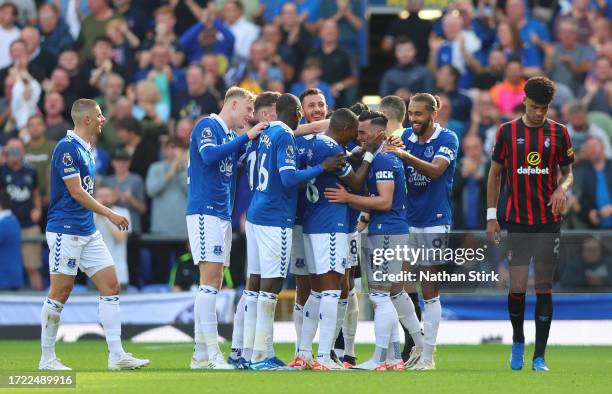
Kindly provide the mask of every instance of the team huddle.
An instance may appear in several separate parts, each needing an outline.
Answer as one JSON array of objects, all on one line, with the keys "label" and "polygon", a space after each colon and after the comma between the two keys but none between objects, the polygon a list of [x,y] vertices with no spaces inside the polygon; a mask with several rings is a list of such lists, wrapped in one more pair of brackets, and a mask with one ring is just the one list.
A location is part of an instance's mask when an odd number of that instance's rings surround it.
[{"label": "team huddle", "polygon": [[[458,145],[457,135],[433,122],[440,105],[436,97],[428,93],[414,94],[407,110],[413,126],[396,137],[389,132],[389,116],[360,104],[335,110],[327,120],[327,107],[323,93],[316,89],[308,89],[298,98],[290,94],[264,92],[256,98],[244,89],[232,88],[227,93],[224,106],[219,115],[202,118],[193,129],[190,146],[187,221],[194,262],[199,266],[201,280],[195,303],[195,348],[191,364],[192,369],[234,369],[270,370],[281,369],[343,370],[349,368],[372,370],[435,369],[433,356],[441,312],[437,284],[423,284],[424,308],[422,329],[413,301],[401,283],[375,279],[376,273],[395,274],[411,263],[389,260],[379,265],[363,260],[363,272],[367,274],[369,297],[374,306],[376,346],[372,358],[357,365],[354,345],[358,311],[354,283],[363,238],[366,250],[392,249],[397,245],[432,243],[427,234],[446,234],[451,224],[450,195]],[[244,165],[252,195],[246,218],[248,281],[235,314],[231,356],[226,361],[218,346],[215,307],[216,296],[221,284],[223,266],[229,262],[231,234],[230,216],[232,211],[236,168]],[[297,278],[294,317],[297,338],[295,358],[287,365],[275,356],[273,345],[273,323],[278,294],[289,271]],[[406,113],[405,104],[397,97],[385,98],[394,127],[401,123]],[[413,345],[403,361],[400,349],[399,322],[412,338]],[[420,269],[436,272],[443,261],[419,261]],[[258,123],[239,137],[233,130],[245,129],[253,112]],[[340,333],[345,344],[340,358],[333,348]],[[320,345],[314,354],[312,345],[318,328]],[[307,123],[300,125],[303,112]]]},{"label": "team huddle", "polygon": [[[384,97],[377,112],[360,103],[328,113],[325,97],[319,89],[308,89],[299,96],[264,91],[258,96],[236,86],[228,89],[221,112],[201,118],[192,130],[189,153],[186,221],[192,255],[201,277],[194,305],[194,347],[191,369],[310,370],[435,370],[434,353],[442,312],[437,280],[419,283],[424,307],[421,315],[416,283],[389,280],[401,272],[417,270],[436,275],[447,261],[427,259],[404,261],[400,258],[374,261],[375,251],[405,247],[443,248],[452,223],[451,194],[458,150],[457,134],[434,122],[440,107],[439,98],[428,93],[414,93],[407,106],[398,96]],[[51,162],[51,202],[46,236],[50,250],[51,288],[42,308],[41,357],[39,369],[70,370],[56,357],[55,346],[61,311],[70,294],[77,268],[88,274],[100,292],[99,315],[109,349],[108,368],[113,370],[142,368],[150,361],[136,358],[122,348],[119,306],[119,286],[111,256],[94,225],[93,212],[105,216],[120,229],[128,229],[128,220],[92,198],[95,170],[89,139],[100,132],[104,119],[96,102],[82,98],[74,103],[71,114],[76,128],[57,144]],[[544,154],[554,176],[559,165],[563,178],[547,180],[548,206],[554,225],[559,221],[571,179],[572,152],[566,129],[544,117],[555,90],[551,81],[536,76],[526,84],[526,116],[501,126],[489,182],[488,235],[498,237],[497,206],[502,171],[511,157],[520,163],[529,155],[512,144],[519,122],[525,133],[536,132],[540,141],[552,138],[554,148]],[[251,195],[246,217],[248,280],[235,312],[231,355],[226,359],[219,347],[216,308],[217,295],[222,285],[224,267],[229,266],[232,235],[231,221],[239,166],[246,172]],[[288,272],[294,274],[296,286],[293,316],[297,337],[294,359],[286,365],[274,353],[273,327],[277,300]],[[523,320],[529,251],[509,268],[515,279],[509,297],[509,309],[514,332],[511,367],[522,370],[524,349]],[[374,353],[364,362],[356,363],[355,341],[359,307],[354,284],[356,274],[366,277],[368,296],[373,305],[375,344]],[[533,369],[548,370],[543,358],[552,316],[552,270],[539,268],[535,351]],[[533,259],[546,261],[539,266],[553,268],[552,239]],[[518,190],[507,176],[508,201],[519,201]],[[519,229],[519,221],[508,231],[526,233],[534,226]],[[317,329],[320,337],[316,354],[312,349]],[[400,350],[400,326],[404,331],[404,350]],[[505,129],[511,130],[511,139],[504,143]],[[517,204],[506,212],[523,211]],[[412,127],[402,126],[406,115]],[[524,182],[541,182],[540,176]]]}]

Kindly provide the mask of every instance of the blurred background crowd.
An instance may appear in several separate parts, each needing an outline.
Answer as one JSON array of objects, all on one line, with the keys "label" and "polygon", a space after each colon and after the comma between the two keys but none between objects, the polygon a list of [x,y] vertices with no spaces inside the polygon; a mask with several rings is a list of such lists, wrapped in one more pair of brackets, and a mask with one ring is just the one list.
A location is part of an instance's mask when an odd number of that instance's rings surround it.
[{"label": "blurred background crowd", "polygon": [[[298,94],[309,87],[322,89],[330,109],[350,106],[361,99],[376,108],[381,97],[394,94],[407,101],[412,93],[427,91],[441,95],[443,106],[437,121],[457,133],[461,149],[453,193],[455,229],[482,230],[485,226],[486,182],[492,147],[498,125],[522,114],[523,85],[527,77],[546,74],[557,83],[558,91],[548,116],[567,125],[576,155],[574,190],[569,198],[564,227],[577,230],[612,229],[612,0],[510,0],[406,1],[326,0],[0,0],[0,289],[43,288],[48,284],[45,242],[19,242],[20,238],[42,240],[49,199],[49,165],[54,145],[72,126],[69,113],[72,103],[81,96],[96,99],[106,119],[100,139],[92,142],[98,172],[95,198],[130,217],[131,233],[120,233],[103,217],[96,221],[115,259],[121,284],[134,288],[188,289],[195,281],[187,244],[185,219],[187,146],[194,122],[202,115],[218,112],[227,86],[239,85],[256,93],[268,90]],[[582,241],[574,255],[578,263],[567,280],[570,287],[590,289],[612,285],[611,249],[597,237]],[[246,206],[238,201],[234,224],[237,235],[232,270],[235,286],[243,281],[244,261],[240,218]],[[400,12],[395,8],[375,6],[405,4]]]}]

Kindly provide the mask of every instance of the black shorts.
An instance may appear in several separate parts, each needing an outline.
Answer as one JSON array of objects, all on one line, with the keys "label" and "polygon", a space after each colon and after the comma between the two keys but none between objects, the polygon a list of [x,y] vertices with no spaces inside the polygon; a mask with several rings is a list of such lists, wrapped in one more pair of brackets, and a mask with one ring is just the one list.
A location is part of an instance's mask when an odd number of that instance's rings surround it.
[{"label": "black shorts", "polygon": [[511,223],[507,223],[506,227],[508,231],[508,253],[510,266],[516,266],[529,265],[533,258],[534,264],[549,266],[553,269],[557,264],[559,259],[560,233],[561,222],[553,223],[530,225]]}]

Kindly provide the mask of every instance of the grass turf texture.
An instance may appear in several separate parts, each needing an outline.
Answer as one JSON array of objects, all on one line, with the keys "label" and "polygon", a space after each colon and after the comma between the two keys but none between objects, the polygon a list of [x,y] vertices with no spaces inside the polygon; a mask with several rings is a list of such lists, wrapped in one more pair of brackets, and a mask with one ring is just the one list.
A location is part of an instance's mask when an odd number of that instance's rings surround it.
[{"label": "grass turf texture", "polygon": [[[609,392],[612,382],[612,347],[550,346],[547,351],[547,359],[551,372],[537,373],[530,370],[533,347],[526,348],[526,362],[524,371],[510,371],[508,364],[510,347],[501,345],[459,346],[439,346],[436,355],[437,370],[424,372],[376,372],[358,371],[336,372],[293,371],[273,372],[235,371],[192,371],[188,369],[192,348],[191,344],[126,344],[126,350],[137,356],[151,359],[151,365],[139,371],[110,372],[106,370],[107,358],[106,344],[102,341],[86,340],[75,343],[57,343],[57,355],[64,363],[77,371],[77,392],[98,393],[149,393],[153,392],[176,393],[316,393],[376,393],[411,392],[436,393],[441,392],[464,393],[492,393],[509,392],[521,394],[525,392],[576,393],[598,393]],[[9,371],[27,372],[36,370],[40,354],[38,341],[0,341],[0,374]],[[279,357],[288,362],[292,358],[293,344],[277,344],[275,348]],[[360,362],[366,360],[371,354],[372,346],[356,346]],[[34,393],[76,392],[74,389],[40,389]],[[0,389],[0,392],[24,392],[23,389]]]}]

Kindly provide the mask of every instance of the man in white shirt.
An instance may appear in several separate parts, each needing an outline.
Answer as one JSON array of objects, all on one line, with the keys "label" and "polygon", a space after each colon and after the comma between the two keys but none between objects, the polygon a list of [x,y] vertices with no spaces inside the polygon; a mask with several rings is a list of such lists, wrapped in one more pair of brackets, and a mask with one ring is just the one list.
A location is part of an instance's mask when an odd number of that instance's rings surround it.
[{"label": "man in white shirt", "polygon": [[[121,231],[106,217],[95,214],[96,227],[100,233],[114,261],[117,277],[122,286],[127,286],[129,280],[127,260],[127,239],[130,232],[131,234],[131,227],[126,231]],[[106,187],[98,187],[95,193],[95,197],[100,203],[127,218],[131,222],[129,210],[123,207],[116,206],[117,197],[115,192],[112,188]]]},{"label": "man in white shirt", "polygon": [[9,49],[12,42],[20,37],[20,29],[15,25],[18,15],[17,7],[12,3],[5,3],[0,6],[0,69],[4,68],[10,65],[12,61],[10,55]]},{"label": "man in white shirt", "polygon": [[242,2],[238,0],[230,0],[223,6],[223,20],[228,25],[230,30],[235,35],[234,54],[234,62],[237,60],[249,60],[250,56],[250,50],[252,42],[260,36],[260,28],[247,20],[244,16],[244,6]]}]

